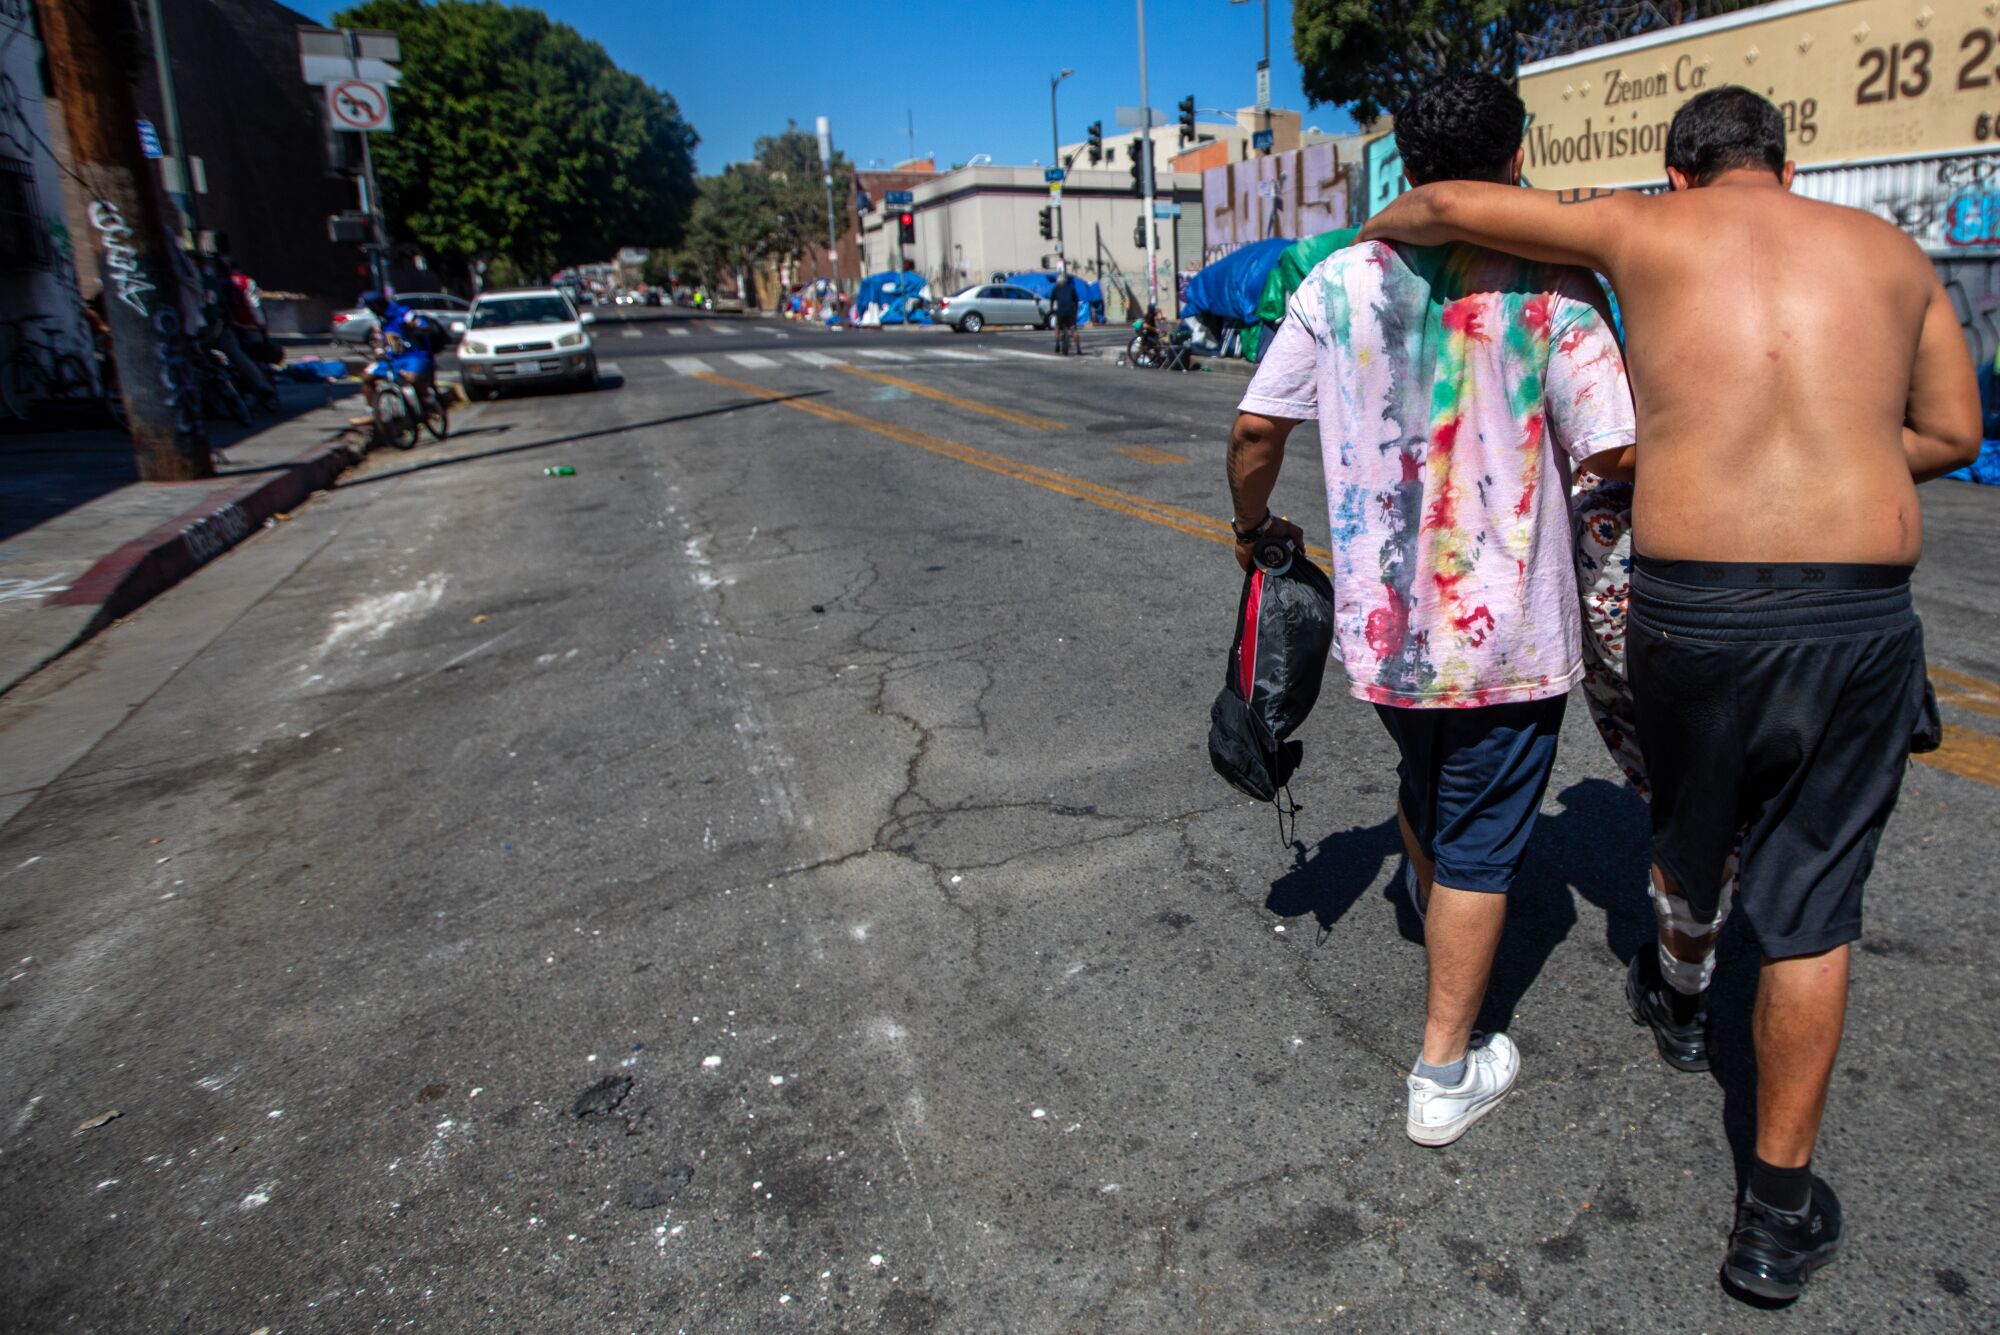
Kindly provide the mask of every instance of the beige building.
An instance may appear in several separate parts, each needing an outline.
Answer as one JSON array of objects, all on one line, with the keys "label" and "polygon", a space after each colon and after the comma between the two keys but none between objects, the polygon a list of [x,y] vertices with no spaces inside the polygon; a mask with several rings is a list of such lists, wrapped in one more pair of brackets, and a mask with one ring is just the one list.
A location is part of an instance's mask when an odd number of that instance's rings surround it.
[{"label": "beige building", "polygon": [[[979,165],[943,173],[912,188],[915,241],[900,255],[898,215],[906,209],[878,202],[863,219],[861,240],[866,273],[898,270],[905,257],[941,297],[1000,272],[1053,269],[1058,260],[1055,241],[1041,237],[1040,218],[1052,198],[1041,167]],[[1082,278],[1105,283],[1108,314],[1115,320],[1125,312],[1121,283],[1144,300],[1146,251],[1133,240],[1144,202],[1133,192],[1127,167],[1072,170],[1060,200],[1064,257]],[[1159,300],[1163,311],[1175,311],[1175,266],[1189,273],[1201,266],[1201,178],[1198,174],[1162,172],[1156,185],[1160,207],[1180,209],[1179,217],[1158,218]]]}]

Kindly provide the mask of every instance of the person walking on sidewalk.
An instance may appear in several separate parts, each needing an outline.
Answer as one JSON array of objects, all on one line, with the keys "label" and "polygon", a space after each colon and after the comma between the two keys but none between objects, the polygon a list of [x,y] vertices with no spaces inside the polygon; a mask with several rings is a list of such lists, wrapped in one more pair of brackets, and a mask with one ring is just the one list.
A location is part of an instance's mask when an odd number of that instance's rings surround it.
[{"label": "person walking on sidewalk", "polygon": [[[1301,538],[1300,529],[1268,511],[1288,435],[1299,420],[1318,419],[1332,532],[1337,647],[1354,696],[1372,702],[1400,753],[1398,819],[1407,856],[1405,886],[1425,925],[1429,980],[1421,1050],[1407,1081],[1407,1135],[1427,1147],[1450,1144],[1493,1108],[1516,1082],[1520,1056],[1506,1034],[1473,1034],[1513,885],[1550,775],[1567,694],[1583,675],[1567,496],[1572,464],[1611,474],[1629,468],[1635,415],[1602,290],[1588,272],[1461,245],[1425,248],[1372,244],[1338,250],[1307,274],[1240,404],[1227,455],[1239,564],[1268,536]],[[1524,107],[1510,87],[1493,76],[1463,73],[1429,81],[1398,115],[1395,136],[1410,180],[1479,179],[1512,185],[1521,172]]]},{"label": "person walking on sidewalk", "polygon": [[1057,333],[1056,350],[1059,356],[1073,350],[1077,355],[1081,355],[1080,336],[1078,330],[1079,298],[1075,282],[1068,269],[1064,268],[1059,274],[1052,288],[1051,299],[1054,320]]},{"label": "person walking on sidewalk", "polygon": [[1793,196],[1783,114],[1751,90],[1730,86],[1696,95],[1674,116],[1665,141],[1668,193],[1510,191],[1466,182],[1414,191],[1371,221],[1364,234],[1423,244],[1459,240],[1597,268],[1613,281],[1633,343],[1643,442],[1634,502],[1627,658],[1651,810],[1659,948],[1636,959],[1627,998],[1666,1056],[1706,1056],[1706,992],[1730,885],[1763,953],[1752,1026],[1758,1077],[1754,1152],[1721,1271],[1730,1285],[1765,1299],[1791,1299],[1842,1244],[1839,1199],[1810,1168],[1845,1019],[1849,944],[1860,936],[1863,887],[1926,710],[1923,639],[1908,585],[1923,537],[1915,485],[1976,457],[1981,437],[1977,384],[1954,310],[1930,262],[1904,232],[1871,214]]}]

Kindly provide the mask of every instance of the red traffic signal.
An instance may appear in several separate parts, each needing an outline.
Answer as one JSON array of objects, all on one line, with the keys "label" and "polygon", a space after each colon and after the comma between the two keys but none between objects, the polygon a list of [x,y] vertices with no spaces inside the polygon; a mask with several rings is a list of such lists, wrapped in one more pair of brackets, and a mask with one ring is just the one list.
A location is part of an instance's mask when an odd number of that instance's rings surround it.
[{"label": "red traffic signal", "polygon": [[899,237],[903,244],[913,244],[915,239],[914,222],[914,213],[907,211],[899,213]]}]

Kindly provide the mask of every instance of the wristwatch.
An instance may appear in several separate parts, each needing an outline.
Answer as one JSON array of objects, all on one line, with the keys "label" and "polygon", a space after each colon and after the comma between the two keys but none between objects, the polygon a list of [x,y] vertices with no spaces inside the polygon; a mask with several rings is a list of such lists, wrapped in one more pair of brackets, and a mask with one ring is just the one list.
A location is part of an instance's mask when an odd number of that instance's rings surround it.
[{"label": "wristwatch", "polygon": [[1256,525],[1247,532],[1237,527],[1233,517],[1230,523],[1231,531],[1238,544],[1253,542],[1269,528],[1274,518],[1273,513],[1267,508],[1265,515]]}]

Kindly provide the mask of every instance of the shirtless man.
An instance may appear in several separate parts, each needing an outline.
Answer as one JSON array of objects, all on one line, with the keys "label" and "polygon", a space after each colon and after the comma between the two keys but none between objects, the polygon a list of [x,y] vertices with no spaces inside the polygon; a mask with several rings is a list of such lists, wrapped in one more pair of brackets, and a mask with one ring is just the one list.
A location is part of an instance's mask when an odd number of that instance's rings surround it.
[{"label": "shirtless man", "polygon": [[1694,97],[1673,119],[1665,152],[1670,194],[1523,191],[1473,182],[1438,183],[1406,194],[1369,222],[1363,236],[1426,244],[1462,239],[1550,262],[1588,265],[1610,277],[1625,316],[1638,438],[1628,656],[1651,802],[1663,989],[1643,988],[1632,1001],[1663,1047],[1696,1041],[1733,844],[1741,829],[1738,903],[1764,955],[1753,1022],[1758,1074],[1755,1154],[1722,1271],[1738,1289],[1786,1300],[1839,1249],[1842,1217],[1834,1193],[1808,1171],[1845,1015],[1849,943],[1859,936],[1863,883],[1899,788],[1925,685],[1921,629],[1910,607],[1908,578],[1921,550],[1922,520],[1913,485],[1960,466],[1978,453],[1981,422],[1973,369],[1954,314],[1929,262],[1902,232],[1869,214],[1792,196],[1781,113],[1751,91],[1729,86]]}]

